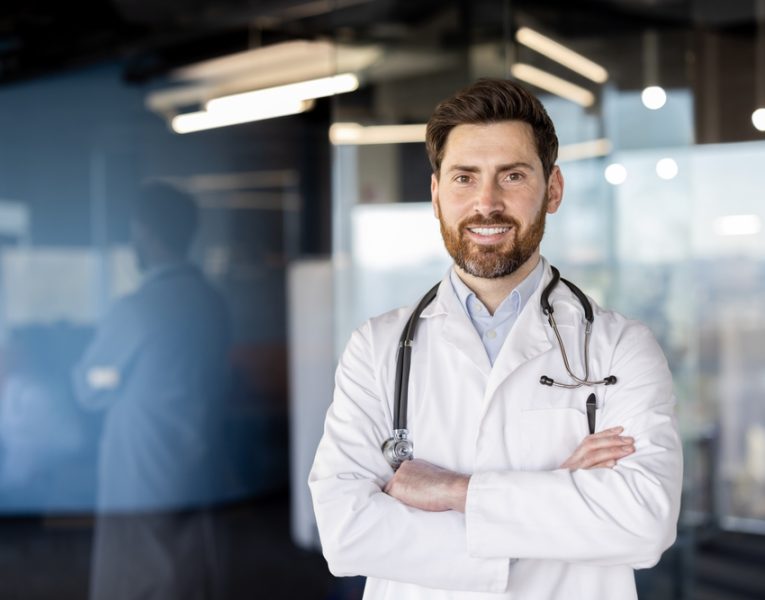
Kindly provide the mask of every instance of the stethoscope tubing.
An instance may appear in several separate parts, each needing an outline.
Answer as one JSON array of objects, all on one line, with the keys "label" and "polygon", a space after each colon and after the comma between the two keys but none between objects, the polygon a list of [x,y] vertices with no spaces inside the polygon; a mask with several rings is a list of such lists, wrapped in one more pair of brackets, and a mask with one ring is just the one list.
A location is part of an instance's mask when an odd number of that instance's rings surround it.
[{"label": "stethoscope tubing", "polygon": [[436,296],[440,282],[431,288],[422,298],[408,320],[400,338],[397,354],[397,363],[394,396],[394,430],[405,430],[408,405],[408,387],[411,365],[411,354],[415,331],[420,315]]},{"label": "stethoscope tubing", "polygon": [[[565,370],[575,383],[560,383],[545,375],[540,377],[540,384],[555,387],[574,389],[584,386],[607,385],[616,384],[616,376],[610,375],[600,380],[589,381],[589,348],[594,315],[591,304],[585,294],[575,285],[569,281],[560,277],[560,272],[551,265],[552,278],[541,294],[540,303],[557,340]],[[401,437],[408,439],[407,421],[408,401],[408,388],[411,366],[411,356],[415,332],[421,314],[436,296],[440,283],[432,287],[422,298],[410,316],[401,334],[397,351],[393,411],[393,436],[386,444]],[[578,299],[584,311],[586,323],[585,327],[584,354],[585,371],[583,379],[578,377],[572,371],[564,344],[555,320],[553,307],[549,300],[549,296],[560,280],[563,282]],[[393,468],[397,468],[398,464],[391,464]],[[588,411],[588,421],[590,416]]]}]

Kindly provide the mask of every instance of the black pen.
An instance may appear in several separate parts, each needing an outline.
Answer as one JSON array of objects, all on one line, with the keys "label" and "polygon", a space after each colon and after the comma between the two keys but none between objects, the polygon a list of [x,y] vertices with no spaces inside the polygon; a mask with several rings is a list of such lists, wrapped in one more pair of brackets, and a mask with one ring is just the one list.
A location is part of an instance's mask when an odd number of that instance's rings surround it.
[{"label": "black pen", "polygon": [[588,397],[586,401],[586,412],[588,424],[589,432],[591,435],[595,432],[597,400],[595,394],[591,393]]}]

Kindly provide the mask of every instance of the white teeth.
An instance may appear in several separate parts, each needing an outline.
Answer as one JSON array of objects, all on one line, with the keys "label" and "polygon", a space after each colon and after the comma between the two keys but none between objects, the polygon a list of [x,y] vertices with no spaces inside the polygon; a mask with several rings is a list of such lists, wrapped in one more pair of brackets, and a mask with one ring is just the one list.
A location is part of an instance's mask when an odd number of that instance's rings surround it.
[{"label": "white teeth", "polygon": [[491,228],[487,227],[481,228],[468,228],[473,232],[483,236],[496,235],[502,233],[504,233],[510,229],[507,227],[495,227]]}]

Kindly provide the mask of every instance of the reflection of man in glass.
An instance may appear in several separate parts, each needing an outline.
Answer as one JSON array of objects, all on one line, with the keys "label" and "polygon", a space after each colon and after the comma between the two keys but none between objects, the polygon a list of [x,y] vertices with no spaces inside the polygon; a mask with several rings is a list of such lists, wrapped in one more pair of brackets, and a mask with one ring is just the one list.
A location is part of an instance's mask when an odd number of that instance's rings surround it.
[{"label": "reflection of man in glass", "polygon": [[83,407],[106,410],[99,457],[98,520],[94,553],[92,598],[127,598],[206,598],[210,596],[209,565],[212,559],[209,524],[200,508],[214,499],[218,427],[224,393],[228,339],[228,316],[221,298],[196,268],[185,260],[198,221],[195,206],[187,196],[167,186],[153,185],[143,188],[135,204],[131,226],[133,241],[144,279],[138,291],[120,300],[107,315],[74,373],[75,391]]}]

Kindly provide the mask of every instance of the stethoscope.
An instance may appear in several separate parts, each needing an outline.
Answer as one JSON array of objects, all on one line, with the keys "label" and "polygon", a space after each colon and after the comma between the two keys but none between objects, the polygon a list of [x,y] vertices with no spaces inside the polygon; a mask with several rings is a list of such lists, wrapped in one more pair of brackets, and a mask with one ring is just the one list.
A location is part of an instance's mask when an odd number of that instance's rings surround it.
[{"label": "stethoscope", "polygon": [[[563,278],[555,267],[551,266],[552,278],[541,294],[540,304],[557,339],[565,370],[574,383],[560,383],[546,375],[541,375],[539,383],[545,386],[575,389],[583,386],[612,385],[618,380],[613,374],[598,380],[589,380],[589,348],[594,315],[591,304],[584,293],[574,284]],[[440,283],[429,290],[422,298],[412,313],[401,334],[398,347],[394,393],[393,435],[382,444],[383,456],[395,471],[402,462],[413,458],[413,443],[409,436],[407,420],[408,389],[414,334],[422,312],[434,300]],[[581,378],[574,374],[570,366],[567,354],[554,317],[554,309],[548,298],[561,280],[578,299],[585,313],[584,361],[585,373]],[[596,397],[591,393],[586,402],[586,410],[589,432],[594,433],[595,425]]]}]

